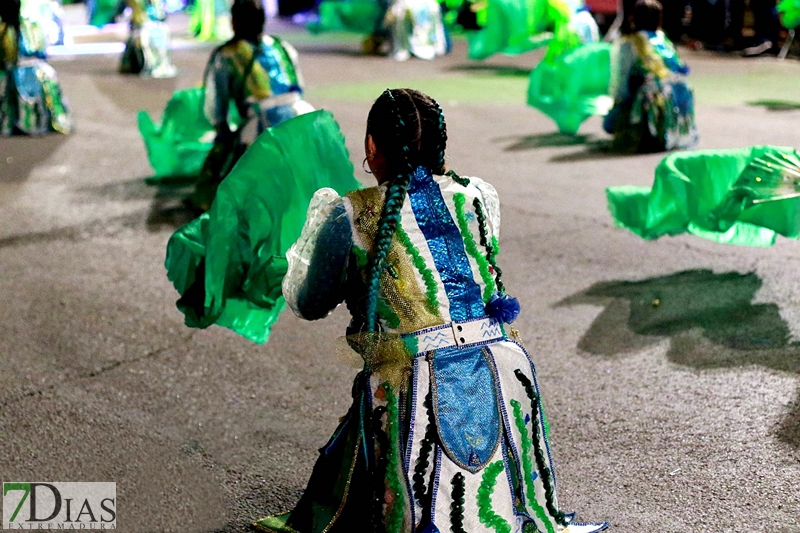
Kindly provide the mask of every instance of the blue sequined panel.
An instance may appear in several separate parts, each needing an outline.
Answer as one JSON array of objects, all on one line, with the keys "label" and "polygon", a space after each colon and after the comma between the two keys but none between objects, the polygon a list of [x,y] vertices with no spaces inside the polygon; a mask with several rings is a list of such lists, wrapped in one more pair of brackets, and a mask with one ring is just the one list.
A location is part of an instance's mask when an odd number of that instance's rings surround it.
[{"label": "blue sequined panel", "polygon": [[426,240],[450,304],[450,313],[452,321],[462,321],[485,317],[485,311],[480,286],[475,282],[461,234],[448,209],[438,184],[434,180],[430,170],[423,167],[417,167],[407,191],[415,218]]},{"label": "blue sequined panel", "polygon": [[685,75],[689,74],[689,68],[680,60],[674,47],[666,42],[663,33],[648,32],[649,40],[655,51],[663,60],[669,70],[676,73]]},{"label": "blue sequined panel", "polygon": [[261,44],[258,61],[269,75],[271,90],[276,95],[287,93],[294,91],[302,92],[301,88],[297,85],[287,69],[286,60],[276,45],[272,46]]},{"label": "blue sequined panel", "polygon": [[40,99],[43,98],[43,91],[42,84],[38,77],[37,68],[34,66],[27,66],[23,67],[18,67],[15,72],[15,80],[17,90],[21,98],[28,100]]},{"label": "blue sequined panel", "polygon": [[500,421],[494,376],[486,354],[482,346],[467,349],[451,348],[436,351],[432,361],[435,413],[440,436],[444,450],[451,459],[462,467],[474,472],[484,467],[492,458],[500,439]]}]

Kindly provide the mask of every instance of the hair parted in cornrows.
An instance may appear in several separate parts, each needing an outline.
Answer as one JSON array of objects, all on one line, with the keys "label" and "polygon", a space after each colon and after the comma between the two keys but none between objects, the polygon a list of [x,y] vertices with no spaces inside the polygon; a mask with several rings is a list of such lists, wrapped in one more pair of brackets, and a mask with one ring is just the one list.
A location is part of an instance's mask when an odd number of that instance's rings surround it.
[{"label": "hair parted in cornrows", "polygon": [[412,89],[387,89],[372,106],[367,121],[367,135],[371,135],[377,147],[386,159],[387,192],[373,245],[372,253],[367,266],[367,295],[366,324],[368,333],[377,330],[377,307],[380,289],[380,279],[393,237],[400,221],[400,212],[405,200],[413,172],[420,166],[428,168],[435,174],[445,174],[445,153],[447,137],[445,120],[441,109],[437,102],[423,93]]}]

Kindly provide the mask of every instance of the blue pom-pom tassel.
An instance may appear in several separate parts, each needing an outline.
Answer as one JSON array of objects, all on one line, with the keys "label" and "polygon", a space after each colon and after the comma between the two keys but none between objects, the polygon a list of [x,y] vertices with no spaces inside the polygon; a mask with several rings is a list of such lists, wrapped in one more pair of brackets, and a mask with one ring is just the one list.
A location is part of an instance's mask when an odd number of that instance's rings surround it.
[{"label": "blue pom-pom tassel", "polygon": [[486,304],[485,311],[488,316],[494,318],[503,323],[510,324],[519,316],[521,308],[517,299],[508,295],[497,292],[492,295],[490,301]]}]

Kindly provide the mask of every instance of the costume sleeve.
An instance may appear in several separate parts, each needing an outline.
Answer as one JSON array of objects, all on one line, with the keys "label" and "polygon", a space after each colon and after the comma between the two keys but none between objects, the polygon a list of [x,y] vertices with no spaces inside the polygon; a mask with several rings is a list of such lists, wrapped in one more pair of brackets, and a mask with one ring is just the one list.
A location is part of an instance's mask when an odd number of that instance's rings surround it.
[{"label": "costume sleeve", "polygon": [[487,217],[491,230],[493,236],[498,239],[500,235],[500,224],[501,222],[499,197],[495,188],[487,182],[479,178],[471,177],[470,182],[480,191],[485,209],[487,213]]},{"label": "costume sleeve", "polygon": [[283,282],[283,296],[296,315],[308,320],[314,320],[324,318],[343,301],[347,267],[352,245],[352,232],[346,206],[346,200],[331,188],[323,188],[316,192],[310,203],[305,225],[299,238],[287,253],[288,270]]},{"label": "costume sleeve", "polygon": [[292,64],[297,82],[297,86],[303,91],[305,90],[305,83],[299,63],[299,55],[295,48],[291,44],[284,40],[281,40],[281,43],[285,49],[286,53]]},{"label": "costume sleeve", "polygon": [[206,77],[204,81],[205,93],[204,111],[209,121],[218,129],[223,125],[227,126],[228,122],[229,103],[231,95],[230,91],[232,71],[229,64],[218,50],[213,53],[206,71]]}]

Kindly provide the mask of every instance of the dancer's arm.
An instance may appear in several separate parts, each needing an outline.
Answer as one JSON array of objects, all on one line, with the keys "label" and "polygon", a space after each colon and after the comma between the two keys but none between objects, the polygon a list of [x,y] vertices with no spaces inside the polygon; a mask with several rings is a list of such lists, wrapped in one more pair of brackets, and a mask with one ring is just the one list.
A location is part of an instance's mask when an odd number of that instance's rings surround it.
[{"label": "dancer's arm", "polygon": [[287,253],[288,270],[283,282],[283,294],[288,304],[297,315],[308,320],[324,318],[343,301],[347,267],[352,245],[352,231],[346,208],[346,200],[338,195],[333,189],[326,188],[317,191],[311,201],[306,222],[300,237]]}]

